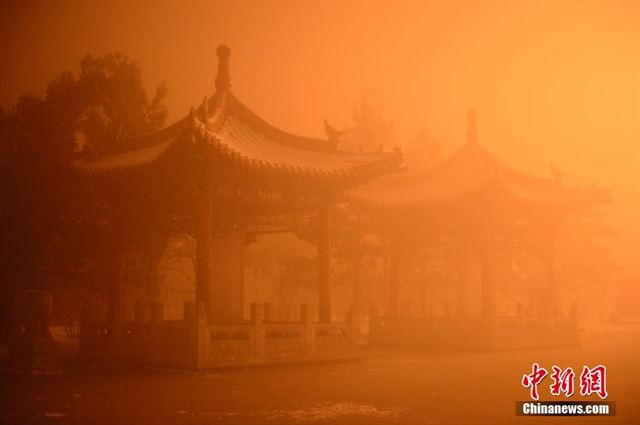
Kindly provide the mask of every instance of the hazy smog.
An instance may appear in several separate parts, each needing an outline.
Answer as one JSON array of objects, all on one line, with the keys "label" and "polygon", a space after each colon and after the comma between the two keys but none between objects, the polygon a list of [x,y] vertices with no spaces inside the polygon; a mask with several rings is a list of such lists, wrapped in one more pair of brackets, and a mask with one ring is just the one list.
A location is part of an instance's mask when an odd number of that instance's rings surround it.
[{"label": "hazy smog", "polygon": [[640,3],[635,1],[228,1],[64,1],[3,2],[0,7],[0,388],[0,423],[197,424],[222,423],[450,424],[581,423],[633,424],[640,422],[640,288],[640,224]]}]

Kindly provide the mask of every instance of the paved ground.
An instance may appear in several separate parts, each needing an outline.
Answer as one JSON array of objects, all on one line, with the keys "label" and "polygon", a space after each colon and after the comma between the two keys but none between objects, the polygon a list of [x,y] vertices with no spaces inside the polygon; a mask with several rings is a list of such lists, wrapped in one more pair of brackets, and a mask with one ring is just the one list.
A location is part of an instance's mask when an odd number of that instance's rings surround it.
[{"label": "paved ground", "polygon": [[[291,423],[384,424],[577,424],[640,424],[640,329],[631,329],[606,329],[587,331],[581,348],[440,356],[430,356],[413,353],[365,353],[361,363],[238,370],[207,374],[181,371],[73,368],[61,376],[43,377],[0,376],[0,423],[91,424],[287,424]],[[514,400],[528,400],[528,391],[520,386],[521,375],[529,370],[534,361],[550,369],[553,364],[581,368],[583,364],[593,365],[603,362],[608,368],[609,399],[617,402],[618,416],[604,418],[527,418],[514,416]],[[542,388],[543,399],[549,391]]]}]

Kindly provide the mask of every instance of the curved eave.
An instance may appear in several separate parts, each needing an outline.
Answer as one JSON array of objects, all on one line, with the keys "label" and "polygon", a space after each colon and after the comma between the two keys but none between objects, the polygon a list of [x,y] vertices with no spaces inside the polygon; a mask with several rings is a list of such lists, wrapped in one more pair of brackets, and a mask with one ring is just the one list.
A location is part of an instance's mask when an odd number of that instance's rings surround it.
[{"label": "curved eave", "polygon": [[395,194],[391,193],[395,188],[385,194],[377,194],[373,191],[366,193],[355,191],[346,192],[343,196],[343,200],[367,209],[387,212],[396,211],[407,211],[428,210],[460,204],[469,199],[476,196],[488,186],[488,179],[477,184],[458,191],[452,191],[445,194],[434,194],[412,198],[402,197],[401,199]]},{"label": "curved eave", "polygon": [[301,185],[305,184],[324,185],[334,189],[345,189],[373,179],[379,176],[397,171],[402,163],[401,155],[394,153],[386,153],[369,155],[363,160],[363,155],[337,151],[331,152],[302,150],[296,154],[305,157],[307,163],[315,153],[325,156],[325,160],[335,161],[336,166],[328,168],[296,165],[296,161],[302,158],[294,158],[287,162],[280,162],[272,160],[267,160],[263,157],[248,154],[228,142],[228,136],[223,133],[210,131],[204,124],[200,123],[195,126],[198,137],[213,147],[214,159],[226,164],[225,168],[238,170],[245,174],[250,174],[264,182],[271,181],[284,182],[291,185]]},{"label": "curved eave", "polygon": [[[395,212],[403,212],[432,211],[442,208],[465,205],[492,186],[489,181],[459,192],[453,192],[445,196],[424,197],[412,199],[395,200],[374,194],[364,194],[356,192],[348,192],[341,196],[343,200],[366,210],[386,213]],[[574,212],[600,205],[606,205],[612,202],[607,190],[593,190],[585,191],[578,189],[567,189],[567,196],[563,198],[544,198],[528,196],[524,196],[501,185],[501,189],[506,189],[508,202],[533,210],[554,211],[558,213],[567,213]]]},{"label": "curved eave", "polygon": [[510,191],[514,200],[523,206],[556,211],[562,213],[569,213],[587,209],[592,207],[612,204],[612,200],[608,190],[602,189],[590,189],[576,188],[558,187],[556,196],[549,197],[537,196],[530,194],[523,194],[513,190]]},{"label": "curved eave", "polygon": [[[263,181],[285,181],[290,184],[303,184],[325,185],[333,189],[345,189],[368,181],[382,175],[398,171],[403,163],[401,153],[354,153],[338,151],[333,143],[323,140],[293,135],[277,129],[263,120],[241,103],[230,92],[224,91],[213,96],[187,117],[168,127],[155,133],[136,138],[126,139],[117,144],[123,148],[100,152],[85,153],[71,162],[71,167],[79,173],[93,175],[108,175],[151,165],[168,156],[174,146],[187,139],[210,146],[213,154],[212,171],[235,169],[243,174],[253,174]],[[229,134],[233,130],[244,134]]]},{"label": "curved eave", "polygon": [[[441,163],[405,183],[400,182],[378,190],[357,190],[345,194],[344,199],[362,207],[383,210],[397,210],[428,209],[460,203],[482,191],[492,187],[508,195],[508,199],[521,205],[560,212],[570,212],[598,205],[608,204],[612,201],[607,190],[599,189],[566,188],[555,180],[531,176],[512,169],[495,158],[480,146],[467,144]],[[456,184],[451,177],[447,178],[448,174],[467,175],[466,182]],[[474,168],[463,171],[455,171],[461,167]],[[438,186],[437,179],[442,179],[446,182]]]},{"label": "curved eave", "polygon": [[185,134],[187,119],[184,118],[169,126],[156,132],[141,136],[124,139],[115,143],[118,148],[97,152],[91,152],[83,153],[70,161],[70,168],[77,173],[97,176],[117,173],[148,166],[161,160],[180,142]]},{"label": "curved eave", "polygon": [[233,168],[239,169],[269,180],[284,180],[291,184],[321,184],[328,185],[336,189],[344,189],[366,182],[384,174],[396,172],[402,167],[402,155],[398,153],[355,153],[338,151],[335,144],[324,140],[294,135],[278,129],[265,121],[238,100],[229,92],[222,92],[215,95],[208,104],[207,120],[197,123],[195,127],[200,137],[213,147],[218,158],[226,162]]},{"label": "curved eave", "polygon": [[318,151],[325,151],[329,152],[338,150],[336,143],[325,140],[296,135],[287,132],[277,128],[266,121],[237,99],[232,93],[228,93],[225,97],[227,114],[236,117],[269,139],[277,141],[282,144],[296,149]]}]

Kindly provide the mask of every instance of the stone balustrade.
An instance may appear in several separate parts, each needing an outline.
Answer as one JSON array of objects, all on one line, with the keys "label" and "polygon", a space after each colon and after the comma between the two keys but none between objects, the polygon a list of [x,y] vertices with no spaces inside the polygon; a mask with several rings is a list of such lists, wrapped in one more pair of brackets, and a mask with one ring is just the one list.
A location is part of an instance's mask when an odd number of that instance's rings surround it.
[{"label": "stone balustrade", "polygon": [[417,348],[433,351],[466,351],[522,349],[529,348],[574,346],[579,344],[579,329],[576,311],[573,307],[569,317],[525,317],[522,307],[518,307],[516,317],[464,318],[454,317],[445,305],[445,315],[441,317],[432,316],[416,318],[403,317],[391,318],[380,317],[374,314],[370,315],[369,334],[369,344],[376,347]]},{"label": "stone balustrade", "polygon": [[301,320],[297,322],[278,322],[271,320],[268,306],[251,304],[251,320],[235,323],[208,324],[204,310],[196,311],[192,303],[186,303],[184,320],[163,321],[162,306],[156,303],[152,309],[151,320],[146,320],[144,304],[136,304],[135,321],[123,321],[120,316],[110,325],[103,322],[93,321],[88,310],[83,311],[80,346],[82,355],[90,359],[202,369],[241,365],[349,359],[355,358],[357,333],[354,320],[340,323],[315,323],[313,311],[306,305],[302,305]]}]

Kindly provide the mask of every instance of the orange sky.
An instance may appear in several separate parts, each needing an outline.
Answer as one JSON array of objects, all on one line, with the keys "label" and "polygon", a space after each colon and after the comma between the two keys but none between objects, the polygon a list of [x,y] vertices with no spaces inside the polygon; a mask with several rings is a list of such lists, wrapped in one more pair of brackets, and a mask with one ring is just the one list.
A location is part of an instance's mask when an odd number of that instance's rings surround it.
[{"label": "orange sky", "polygon": [[41,93],[46,83],[64,68],[74,69],[85,52],[100,54],[114,50],[122,51],[140,62],[149,88],[164,79],[168,84],[171,120],[177,118],[213,91],[217,45],[224,42],[232,48],[232,76],[236,95],[270,122],[289,131],[324,137],[322,120],[327,117],[337,128],[350,120],[354,101],[366,90],[381,90],[387,115],[394,119],[398,143],[405,143],[422,128],[443,143],[447,154],[464,141],[464,111],[470,105],[479,109],[480,142],[502,159],[527,172],[546,175],[551,162],[567,173],[568,183],[588,184],[592,182],[611,189],[615,201],[610,220],[619,231],[616,241],[618,255],[627,270],[640,273],[634,256],[640,241],[640,168],[637,164],[640,157],[640,2],[628,1],[549,1],[465,2],[445,1],[425,3],[319,2],[220,2],[216,3],[158,2],[117,3],[113,2],[32,2],[0,5],[0,103],[7,107],[26,89]]}]

